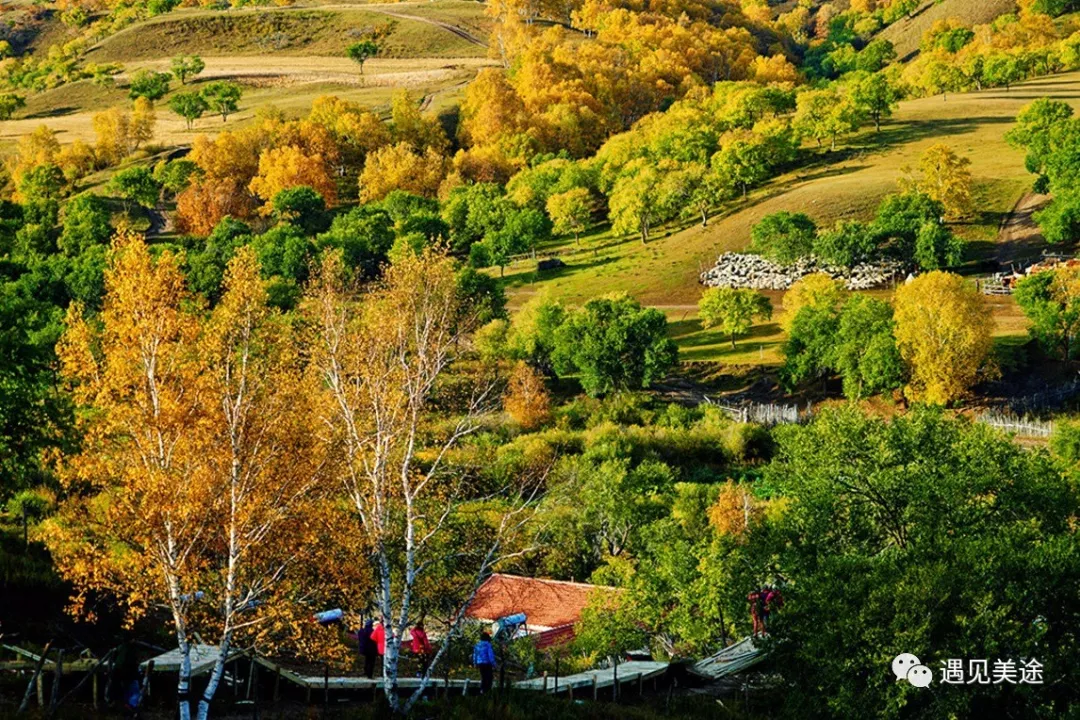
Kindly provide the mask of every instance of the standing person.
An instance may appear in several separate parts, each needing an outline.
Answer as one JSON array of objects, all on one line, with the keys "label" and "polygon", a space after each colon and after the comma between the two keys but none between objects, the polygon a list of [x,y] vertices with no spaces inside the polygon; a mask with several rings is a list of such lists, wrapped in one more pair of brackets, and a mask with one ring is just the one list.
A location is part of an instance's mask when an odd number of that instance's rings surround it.
[{"label": "standing person", "polygon": [[362,629],[357,632],[358,648],[359,654],[364,658],[364,668],[365,676],[369,679],[373,678],[375,665],[377,654],[377,646],[375,642],[372,638],[373,632],[373,620],[368,620]]},{"label": "standing person", "polygon": [[383,658],[385,654],[385,647],[386,641],[385,628],[382,622],[377,622],[374,628],[371,637],[372,642],[375,644],[380,666],[383,666]]},{"label": "standing person", "polygon": [[412,631],[411,648],[412,652],[416,655],[420,665],[418,676],[422,676],[427,670],[430,658],[432,648],[424,627],[423,621],[419,621],[414,627]]},{"label": "standing person", "polygon": [[490,634],[485,631],[474,647],[473,652],[473,663],[479,670],[481,677],[481,693],[486,694],[491,691],[493,680],[493,673],[496,661]]},{"label": "standing person", "polygon": [[750,607],[750,612],[752,620],[752,636],[757,636],[761,628],[761,620],[758,611],[758,602],[760,594],[758,590],[753,590],[746,596]]},{"label": "standing person", "polygon": [[767,631],[768,609],[766,603],[767,587],[758,588],[756,603],[761,635],[765,635]]}]

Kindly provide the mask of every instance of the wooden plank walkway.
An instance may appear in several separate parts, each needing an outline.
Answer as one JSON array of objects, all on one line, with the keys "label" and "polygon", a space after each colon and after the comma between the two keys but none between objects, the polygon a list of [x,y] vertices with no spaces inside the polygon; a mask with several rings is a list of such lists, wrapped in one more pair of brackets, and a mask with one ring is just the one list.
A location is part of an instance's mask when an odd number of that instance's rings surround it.
[{"label": "wooden plank walkway", "polygon": [[[220,656],[220,649],[218,645],[193,644],[190,649],[191,675],[195,676],[210,671]],[[155,672],[175,672],[179,670],[182,658],[179,647],[152,658]],[[243,654],[241,651],[233,651],[225,662],[228,662]],[[149,660],[140,664],[140,668],[144,668]]]},{"label": "wooden plank walkway", "polygon": [[[643,681],[664,674],[670,663],[649,661],[626,661],[615,667],[588,671],[558,678],[558,691],[593,687],[604,688],[612,686],[617,680],[620,685],[631,682]],[[542,677],[516,682],[514,687],[519,689],[552,692],[556,691],[556,682],[554,677]]]},{"label": "wooden plank walkway", "polygon": [[[368,678],[362,676],[310,675],[286,669],[267,659],[259,657],[255,660],[260,666],[299,686],[316,690],[327,688],[334,690],[357,689],[377,689],[385,686],[383,677]],[[479,686],[479,681],[475,679],[449,679],[433,677],[429,680],[428,687],[441,689],[452,688],[465,689],[470,686]],[[416,677],[399,676],[397,684],[400,689],[413,690],[420,686],[421,679]]]},{"label": "wooden plank walkway", "polygon": [[704,678],[713,680],[740,672],[762,661],[765,657],[763,649],[755,645],[754,638],[748,637],[714,654],[695,663],[689,667],[690,672]]}]

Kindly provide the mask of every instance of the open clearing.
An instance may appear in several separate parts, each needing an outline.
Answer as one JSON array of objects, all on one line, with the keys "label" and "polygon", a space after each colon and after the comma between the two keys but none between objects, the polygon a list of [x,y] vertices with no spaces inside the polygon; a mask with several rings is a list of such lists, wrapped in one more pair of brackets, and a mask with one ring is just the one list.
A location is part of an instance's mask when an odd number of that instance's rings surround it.
[{"label": "open clearing", "polygon": [[[559,250],[568,267],[539,276],[532,262],[523,261],[507,269],[511,305],[515,307],[539,292],[574,304],[612,291],[627,291],[646,304],[663,308],[674,324],[672,330],[687,359],[709,359],[727,362],[776,362],[783,337],[776,323],[759,324],[734,352],[718,333],[702,330],[693,309],[702,291],[697,275],[723,251],[744,249],[748,245],[750,227],[765,215],[779,210],[804,211],[822,226],[843,218],[870,219],[882,197],[897,190],[897,180],[932,144],[945,143],[969,158],[977,190],[976,217],[955,229],[969,241],[968,267],[996,265],[998,232],[1034,178],[1024,168],[1023,153],[1008,146],[1003,137],[1021,107],[1039,97],[1057,97],[1080,108],[1080,72],[1032,80],[1012,88],[905,101],[879,134],[866,130],[835,153],[824,155],[821,162],[778,178],[751,194],[747,201],[734,201],[703,228],[698,224],[671,229],[643,246],[636,237],[614,238],[602,233],[584,239],[580,249],[565,243]],[[1027,324],[1010,297],[991,302],[1000,336],[1021,335]],[[782,293],[773,293],[773,301],[779,312]]]},{"label": "open clearing", "polygon": [[[235,79],[246,87],[240,110],[224,123],[217,117],[208,115],[197,121],[190,133],[181,118],[167,109],[167,98],[158,103],[154,144],[187,145],[197,133],[214,133],[249,122],[260,107],[273,106],[293,117],[307,112],[316,96],[331,94],[377,109],[388,106],[393,90],[405,87],[418,96],[438,96],[459,92],[480,67],[491,62],[477,57],[448,60],[429,58],[368,60],[361,75],[355,63],[340,57],[276,57],[271,64],[265,57],[204,57],[207,67],[196,83],[190,83],[184,89],[198,89],[201,84],[214,79]],[[90,143],[95,139],[91,119],[95,113],[113,106],[127,106],[126,89],[98,87],[89,81],[82,81],[29,97],[20,118],[0,123],[0,143],[12,143],[42,124],[51,126],[64,144],[79,138]],[[131,64],[131,70],[141,67],[166,68],[168,59]],[[178,92],[181,86],[174,82],[172,92]]]},{"label": "open clearing", "polygon": [[[92,114],[129,103],[124,85],[129,74],[142,68],[166,71],[173,55],[199,53],[207,64],[204,72],[185,88],[174,82],[172,92],[198,88],[201,83],[226,78],[243,84],[245,92],[240,111],[223,123],[212,115],[201,118],[189,132],[184,121],[167,109],[168,96],[159,102],[155,144],[187,145],[197,132],[215,133],[248,122],[261,107],[271,105],[294,117],[305,113],[318,95],[333,94],[378,110],[388,107],[393,89],[405,88],[427,99],[427,106],[436,112],[452,103],[481,66],[491,64],[481,39],[487,31],[482,4],[449,0],[437,3],[405,3],[374,5],[341,3],[311,7],[267,8],[213,12],[199,9],[178,11],[134,25],[104,40],[89,55],[90,62],[122,62],[125,70],[117,78],[119,87],[106,87],[84,80],[27,97],[27,106],[10,121],[0,123],[0,147],[8,146],[43,123],[56,130],[62,142],[93,141]],[[365,62],[363,69],[344,56],[344,48],[368,30],[388,22],[393,28],[381,44],[380,55]]]},{"label": "open clearing", "polygon": [[326,4],[315,7],[260,8],[224,11],[191,10],[174,12],[131,26],[105,39],[89,52],[87,57],[90,62],[120,62],[126,65],[180,54],[231,55],[271,54],[276,58],[284,56],[343,56],[346,47],[380,26],[390,26],[390,31],[380,42],[379,56],[383,58],[420,57],[458,58],[484,56],[482,5],[453,1],[436,4],[348,5]]}]

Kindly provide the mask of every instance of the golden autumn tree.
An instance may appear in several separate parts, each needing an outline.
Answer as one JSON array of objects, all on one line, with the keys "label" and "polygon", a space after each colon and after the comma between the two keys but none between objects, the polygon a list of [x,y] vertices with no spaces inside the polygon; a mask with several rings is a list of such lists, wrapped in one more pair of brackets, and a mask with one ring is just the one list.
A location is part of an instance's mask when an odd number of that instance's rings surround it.
[{"label": "golden autumn tree", "polygon": [[359,179],[361,202],[379,201],[393,190],[402,190],[426,197],[434,197],[446,173],[446,159],[431,147],[421,154],[417,152],[407,143],[402,143],[382,148],[370,154]]},{"label": "golden autumn tree", "polygon": [[760,501],[756,500],[746,486],[729,479],[721,486],[715,502],[708,509],[709,523],[718,534],[742,538],[749,532],[754,521],[759,518],[763,512]]},{"label": "golden autumn tree", "polygon": [[145,97],[140,96],[134,101],[130,119],[130,139],[135,149],[153,139],[156,122],[156,112],[152,101]]},{"label": "golden autumn tree", "polygon": [[[308,320],[319,336],[312,358],[322,389],[322,408],[314,421],[333,432],[332,442],[343,452],[339,479],[357,519],[355,524],[376,575],[375,607],[386,630],[383,688],[393,710],[405,715],[423,694],[459,627],[478,586],[499,561],[517,553],[539,483],[516,477],[504,487],[491,489],[482,501],[464,492],[468,484],[447,462],[448,453],[479,428],[479,416],[490,409],[492,384],[480,378],[458,377],[451,392],[443,381],[450,374],[456,347],[475,323],[476,312],[459,293],[454,260],[430,248],[418,254],[405,254],[387,270],[383,285],[361,296],[345,283],[341,255],[328,255],[303,304]],[[403,634],[416,617],[424,583],[439,584],[441,605],[453,605],[450,625],[414,692],[399,698],[399,666]],[[437,413],[436,403],[455,409],[449,417]],[[468,532],[469,542],[461,542],[459,532]]]},{"label": "golden autumn tree", "polygon": [[905,392],[912,398],[935,404],[945,404],[964,396],[977,380],[981,371],[987,369],[992,345],[993,320],[985,305],[982,295],[959,276],[935,270],[917,278],[897,289],[895,297],[895,335],[900,353],[910,370],[911,383]]},{"label": "golden autumn tree", "polygon": [[907,184],[942,204],[945,209],[947,219],[953,220],[962,219],[970,215],[973,207],[972,180],[970,169],[970,159],[960,155],[946,144],[936,144],[927,149],[921,157],[919,165],[919,177],[913,181],[908,179]]},{"label": "golden autumn tree", "polygon": [[[189,623],[194,598],[207,571],[205,551],[209,524],[218,500],[204,454],[208,425],[200,395],[202,381],[196,349],[200,321],[190,307],[178,258],[166,250],[155,263],[141,236],[119,235],[113,245],[113,259],[105,274],[106,292],[99,331],[83,317],[83,309],[77,303],[68,308],[67,329],[57,349],[64,376],[73,383],[75,402],[94,411],[80,414],[81,453],[63,458],[58,471],[68,497],[47,530],[47,541],[58,570],[75,587],[74,608],[80,612],[89,592],[107,592],[117,597],[133,619],[161,606],[170,612],[178,645],[186,656],[193,638]],[[179,670],[178,693],[185,699],[189,690],[190,662]]]},{"label": "golden autumn tree", "polygon": [[551,417],[550,399],[541,374],[523,361],[519,361],[512,372],[503,396],[503,405],[505,410],[524,430],[531,431],[546,423]]},{"label": "golden autumn tree", "polygon": [[337,199],[336,186],[327,169],[323,155],[306,153],[302,148],[296,145],[288,145],[265,150],[260,157],[258,171],[250,184],[250,190],[265,201],[264,211],[269,211],[271,201],[280,191],[299,186],[309,186],[319,192],[329,206],[336,204]]},{"label": "golden autumn tree", "polygon": [[843,281],[834,279],[825,273],[817,272],[805,276],[794,283],[785,293],[782,301],[783,313],[780,322],[785,331],[789,331],[799,310],[806,306],[837,308],[846,298],[848,294],[845,289]]},{"label": "golden autumn tree", "polygon": [[93,116],[92,123],[96,138],[95,149],[99,160],[106,165],[116,165],[126,157],[132,149],[131,128],[131,114],[120,108],[112,108],[98,113]]},{"label": "golden autumn tree", "polygon": [[79,415],[84,441],[79,453],[63,457],[58,467],[68,497],[46,534],[59,571],[75,586],[76,609],[89,591],[115,594],[133,619],[158,608],[169,613],[182,659],[178,676],[179,717],[190,718],[190,653],[195,631],[217,640],[223,660],[215,665],[198,706],[198,718],[205,719],[224,670],[224,660],[238,635],[251,633],[288,609],[271,601],[292,571],[302,569],[309,530],[307,514],[329,462],[308,421],[311,391],[290,326],[268,307],[253,251],[241,248],[227,268],[224,297],[209,314],[185,288],[178,258],[166,251],[155,262],[140,235],[121,235],[114,244],[100,324],[87,322],[77,304],[68,312],[68,328],[58,348],[65,376],[73,383],[76,401],[88,411]]}]

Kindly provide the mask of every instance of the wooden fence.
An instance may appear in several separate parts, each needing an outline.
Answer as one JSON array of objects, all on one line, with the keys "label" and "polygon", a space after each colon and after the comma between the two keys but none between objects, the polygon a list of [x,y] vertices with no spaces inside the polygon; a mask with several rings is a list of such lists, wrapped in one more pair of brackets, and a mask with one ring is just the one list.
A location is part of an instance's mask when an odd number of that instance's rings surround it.
[{"label": "wooden fence", "polygon": [[766,426],[771,426],[781,424],[796,424],[808,419],[811,414],[809,402],[805,410],[801,412],[797,404],[785,404],[746,402],[736,406],[722,404],[706,398],[709,403],[719,408],[729,415],[734,420],[745,423],[754,423]]},{"label": "wooden fence", "polygon": [[1049,437],[1053,430],[1053,422],[1040,420],[1024,416],[1018,416],[999,411],[987,411],[976,416],[977,421],[1016,435],[1031,437]]}]

